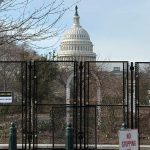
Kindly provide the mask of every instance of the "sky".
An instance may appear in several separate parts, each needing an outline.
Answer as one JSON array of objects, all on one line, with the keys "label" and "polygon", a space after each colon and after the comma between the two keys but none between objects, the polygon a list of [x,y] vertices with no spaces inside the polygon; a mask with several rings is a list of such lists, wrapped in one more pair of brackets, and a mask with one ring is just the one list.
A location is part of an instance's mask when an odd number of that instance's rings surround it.
[{"label": "sky", "polygon": [[[126,61],[150,61],[150,0],[81,0],[78,4],[78,12],[80,16],[80,23],[83,28],[89,33],[91,40],[94,46],[94,52],[96,52],[98,60],[110,60],[115,61],[113,60]],[[72,24],[74,12],[74,8],[72,8],[63,16],[62,23],[69,28]],[[68,4],[75,2],[75,0],[65,0],[65,3]],[[61,37],[64,35],[62,33]],[[59,45],[58,48],[59,50]]]},{"label": "sky", "polygon": [[[79,0],[78,4],[78,11],[80,18],[80,23],[83,28],[89,33],[91,40],[94,46],[94,51],[97,55],[97,60],[126,61],[135,61],[133,62],[142,61],[150,61],[150,0]],[[74,12],[74,5],[66,12],[59,22],[63,27],[64,25],[66,30],[70,28],[72,24],[73,20]],[[56,52],[58,52],[60,43],[63,36],[62,32],[56,39],[43,41],[37,43],[41,46],[48,47],[54,44],[58,41],[55,47]],[[76,2],[78,0],[64,0],[64,7],[69,6]],[[44,50],[37,50],[41,54],[48,53],[48,51]],[[35,6],[40,5],[38,2]]]}]

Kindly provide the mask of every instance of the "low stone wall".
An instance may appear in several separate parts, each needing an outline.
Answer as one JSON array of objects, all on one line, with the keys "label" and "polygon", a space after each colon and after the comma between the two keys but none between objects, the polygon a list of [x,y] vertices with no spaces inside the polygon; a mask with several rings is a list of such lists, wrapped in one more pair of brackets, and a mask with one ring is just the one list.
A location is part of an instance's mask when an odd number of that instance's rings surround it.
[{"label": "low stone wall", "polygon": [[[97,145],[97,149],[100,150],[119,150],[119,146],[117,145]],[[38,150],[51,150],[53,149],[53,145],[51,144],[38,144]],[[65,145],[63,144],[55,144],[55,146],[54,146],[56,150],[65,150]],[[140,148],[140,150],[150,150],[150,145],[141,145]],[[8,150],[8,144],[0,144],[0,150]],[[22,150],[22,144],[17,144],[17,148],[18,150]],[[87,149],[92,150],[96,149],[94,147],[94,145],[89,145],[89,148]],[[28,145],[27,146],[28,148]],[[32,148],[32,145],[31,146]]]}]

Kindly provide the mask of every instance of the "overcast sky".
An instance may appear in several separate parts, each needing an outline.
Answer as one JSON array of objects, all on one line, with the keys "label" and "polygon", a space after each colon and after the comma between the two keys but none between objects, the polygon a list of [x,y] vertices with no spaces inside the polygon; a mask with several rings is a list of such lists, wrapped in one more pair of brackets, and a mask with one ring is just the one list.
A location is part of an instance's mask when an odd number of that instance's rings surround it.
[{"label": "overcast sky", "polygon": [[[81,0],[78,5],[78,10],[80,17],[80,24],[89,34],[94,46],[94,50],[97,54],[97,58],[100,60],[112,60],[143,61],[150,61],[150,0]],[[60,23],[66,25],[68,29],[72,24],[74,12],[74,8],[71,8],[65,15]],[[66,5],[68,5],[75,2],[75,0],[65,0]],[[50,44],[48,41],[44,44]],[[58,42],[58,46],[59,44],[61,42]]]}]

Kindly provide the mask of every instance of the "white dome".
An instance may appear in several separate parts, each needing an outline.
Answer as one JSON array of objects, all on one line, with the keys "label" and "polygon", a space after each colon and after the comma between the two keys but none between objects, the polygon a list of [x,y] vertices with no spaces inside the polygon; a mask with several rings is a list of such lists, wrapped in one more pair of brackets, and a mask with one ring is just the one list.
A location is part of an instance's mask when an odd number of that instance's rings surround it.
[{"label": "white dome", "polygon": [[84,29],[80,26],[74,26],[70,28],[64,35],[62,42],[65,41],[72,40],[70,39],[77,40],[75,39],[80,40],[89,40],[90,42],[90,38],[89,35],[85,29]]},{"label": "white dome", "polygon": [[64,35],[60,45],[60,50],[58,54],[58,60],[63,60],[68,61],[66,60],[73,61],[71,60],[84,61],[95,61],[96,59],[96,55],[93,51],[93,45],[90,39],[88,32],[80,26],[79,19],[80,18],[77,11],[77,6],[76,8],[76,12],[74,17],[74,21],[72,26],[69,30],[68,29]]}]

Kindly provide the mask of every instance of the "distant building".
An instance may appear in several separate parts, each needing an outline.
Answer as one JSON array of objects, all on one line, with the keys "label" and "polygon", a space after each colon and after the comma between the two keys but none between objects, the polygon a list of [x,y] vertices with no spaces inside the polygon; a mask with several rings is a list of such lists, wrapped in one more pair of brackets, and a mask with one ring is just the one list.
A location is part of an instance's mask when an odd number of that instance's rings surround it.
[{"label": "distant building", "polygon": [[112,73],[113,74],[118,76],[122,76],[123,72],[121,71],[120,67],[114,67]]},{"label": "distant building", "polygon": [[95,61],[96,59],[96,53],[93,52],[93,45],[90,39],[88,32],[80,26],[79,18],[80,20],[80,18],[77,11],[78,7],[76,5],[75,10],[75,14],[73,18],[73,24],[69,30],[65,33],[60,45],[60,49],[58,53],[58,60],[67,61]]}]

